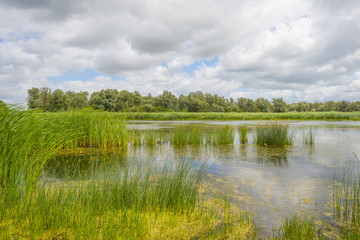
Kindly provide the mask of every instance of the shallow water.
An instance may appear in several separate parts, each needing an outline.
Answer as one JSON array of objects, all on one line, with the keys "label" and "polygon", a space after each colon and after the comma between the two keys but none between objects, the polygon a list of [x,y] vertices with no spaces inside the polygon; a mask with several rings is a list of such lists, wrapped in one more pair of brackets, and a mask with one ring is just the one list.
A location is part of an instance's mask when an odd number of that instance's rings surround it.
[{"label": "shallow water", "polygon": [[[214,183],[214,188],[218,187],[222,191],[228,190],[233,192],[233,201],[254,215],[255,220],[258,226],[263,226],[265,233],[270,233],[272,228],[279,226],[282,217],[289,213],[302,212],[320,219],[327,219],[331,210],[332,187],[334,172],[337,168],[360,153],[360,122],[342,121],[337,122],[321,121],[288,121],[290,128],[294,135],[294,146],[283,148],[258,147],[255,143],[255,133],[258,126],[269,121],[129,121],[128,129],[151,130],[168,133],[176,128],[200,128],[204,131],[212,131],[229,124],[236,132],[233,144],[223,145],[218,146],[210,144],[175,146],[165,136],[163,142],[153,145],[146,145],[142,144],[134,146],[129,145],[126,151],[114,151],[107,153],[84,150],[82,154],[71,154],[59,156],[46,167],[46,175],[50,178],[60,180],[64,177],[75,177],[80,173],[84,175],[89,174],[104,165],[108,167],[119,166],[127,159],[147,159],[152,158],[158,161],[187,157],[200,163],[207,160],[209,176],[206,180]],[[240,144],[238,129],[244,125],[248,126],[248,144]],[[315,141],[313,145],[305,144],[304,140],[310,129],[314,133]],[[66,172],[60,167],[61,163],[67,168]]]}]

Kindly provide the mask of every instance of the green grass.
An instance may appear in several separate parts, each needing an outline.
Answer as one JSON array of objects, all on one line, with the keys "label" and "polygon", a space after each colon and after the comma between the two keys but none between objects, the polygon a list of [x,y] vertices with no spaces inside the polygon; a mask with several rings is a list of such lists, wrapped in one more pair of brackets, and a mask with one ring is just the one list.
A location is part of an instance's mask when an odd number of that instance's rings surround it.
[{"label": "green grass", "polygon": [[[60,181],[51,181],[40,180],[45,165],[52,159],[52,165],[57,166],[55,155],[64,148],[77,148],[83,144],[104,149],[113,145],[112,136],[119,136],[108,131],[119,127],[106,126],[103,134],[96,122],[93,115],[80,116],[76,114],[42,114],[16,109],[4,109],[0,108],[0,181],[0,239],[196,239],[200,238],[223,239],[244,239],[254,235],[253,224],[241,211],[236,211],[224,200],[200,195],[206,165],[198,165],[186,159],[168,162],[159,166],[153,162],[132,160],[122,164],[117,168],[111,168],[94,166],[94,171],[87,172],[75,178],[72,170],[67,171]],[[84,129],[84,122],[90,123],[89,130]],[[87,133],[96,138],[92,140]],[[117,126],[118,122],[109,121]]]},{"label": "green grass", "polygon": [[278,231],[278,233],[275,239],[286,239],[299,240],[304,239],[308,240],[317,239],[322,239],[323,236],[321,230],[318,231],[315,226],[313,218],[309,218],[305,216],[300,216],[296,214],[294,214],[289,217],[286,217],[282,225]]},{"label": "green grass", "polygon": [[256,144],[262,146],[280,147],[290,145],[292,145],[294,136],[292,132],[290,132],[289,125],[285,123],[281,123],[275,122],[274,123],[270,123],[262,125],[261,125],[257,128],[256,135]]},{"label": "green grass", "polygon": [[247,136],[248,130],[246,126],[241,126],[240,131],[240,141],[243,145],[244,144],[248,142],[248,140]]},{"label": "green grass", "polygon": [[186,129],[179,128],[175,128],[172,134],[171,138],[171,142],[176,145],[185,145],[189,143],[189,131]]},{"label": "green grass", "polygon": [[226,127],[220,128],[215,130],[214,139],[214,144],[219,145],[229,144],[233,144],[234,140],[234,129],[230,128],[230,126],[228,125],[224,126]]},{"label": "green grass", "polygon": [[315,143],[315,133],[313,129],[314,128],[310,128],[308,133],[304,136],[304,143],[307,145],[313,146]]},{"label": "green grass", "polygon": [[333,196],[333,208],[334,214],[341,229],[342,239],[359,239],[360,237],[360,170],[360,165],[359,161],[356,157],[355,160],[347,162],[342,169],[334,173]]},{"label": "green grass", "polygon": [[200,113],[175,112],[155,113],[136,112],[134,113],[112,113],[113,115],[130,120],[356,120],[360,120],[360,112],[298,112],[276,113],[219,113],[210,112]]}]

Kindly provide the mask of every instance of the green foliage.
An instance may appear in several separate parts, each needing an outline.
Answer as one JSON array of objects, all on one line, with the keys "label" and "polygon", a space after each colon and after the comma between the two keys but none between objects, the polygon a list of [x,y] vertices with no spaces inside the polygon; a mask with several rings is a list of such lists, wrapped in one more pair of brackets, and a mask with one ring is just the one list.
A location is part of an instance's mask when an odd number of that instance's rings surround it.
[{"label": "green foliage", "polygon": [[262,125],[257,128],[256,137],[256,144],[261,146],[265,146],[280,147],[293,144],[293,134],[290,132],[288,124],[275,122],[276,123],[270,123]]},{"label": "green foliage", "polygon": [[282,113],[287,111],[288,109],[287,105],[283,99],[281,98],[273,98],[273,102],[272,100],[273,106],[273,111],[277,113]]}]

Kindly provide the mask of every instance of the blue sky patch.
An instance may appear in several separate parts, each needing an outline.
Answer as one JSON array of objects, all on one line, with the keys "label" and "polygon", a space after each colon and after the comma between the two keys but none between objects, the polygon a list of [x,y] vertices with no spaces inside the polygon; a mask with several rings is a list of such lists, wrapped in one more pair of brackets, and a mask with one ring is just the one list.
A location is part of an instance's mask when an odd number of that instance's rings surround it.
[{"label": "blue sky patch", "polygon": [[51,81],[89,81],[89,80],[99,76],[104,76],[109,77],[113,80],[124,80],[124,78],[120,76],[116,75],[108,75],[100,73],[92,69],[90,69],[88,68],[81,72],[73,71],[74,70],[68,71],[61,76],[48,77],[47,79]]},{"label": "blue sky patch", "polygon": [[185,72],[189,74],[190,75],[192,75],[196,69],[197,69],[204,64],[205,65],[209,67],[216,65],[216,64],[219,60],[219,57],[217,56],[210,60],[206,59],[195,61],[191,64],[187,66],[185,66],[182,70],[182,72]]},{"label": "blue sky patch", "polygon": [[16,37],[16,41],[27,41],[31,39],[40,40],[41,40],[41,39],[44,34],[40,32],[30,32],[32,33],[24,34],[26,35]]}]

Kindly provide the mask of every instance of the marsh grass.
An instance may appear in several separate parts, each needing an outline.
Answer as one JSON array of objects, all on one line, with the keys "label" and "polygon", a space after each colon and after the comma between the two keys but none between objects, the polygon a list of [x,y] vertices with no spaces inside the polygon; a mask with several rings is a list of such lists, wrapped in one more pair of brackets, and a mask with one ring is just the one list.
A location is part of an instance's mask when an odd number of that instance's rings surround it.
[{"label": "marsh grass", "polygon": [[308,133],[306,135],[305,133],[304,139],[304,143],[307,145],[313,146],[315,143],[315,133],[313,129],[314,128],[310,128]]},{"label": "marsh grass", "polygon": [[334,175],[333,192],[333,208],[334,214],[342,231],[341,231],[343,239],[358,239],[360,236],[360,173],[360,166],[359,161],[356,157],[355,160],[349,161],[343,166],[342,170],[336,171]]},{"label": "marsh grass", "polygon": [[256,144],[262,146],[283,147],[281,146],[293,145],[294,133],[290,131],[289,126],[289,125],[290,124],[274,122],[276,123],[269,123],[262,125],[257,128],[256,137]]},{"label": "marsh grass", "polygon": [[157,131],[153,130],[149,130],[149,129],[145,131],[144,136],[145,143],[149,145],[155,145],[158,141],[159,140],[158,137]]},{"label": "marsh grass", "polygon": [[312,218],[308,218],[307,216],[294,214],[289,217],[286,217],[282,225],[279,229],[277,234],[274,239],[305,239],[309,240],[314,239],[323,239],[323,235],[321,229],[319,230],[318,231],[314,223],[314,219]]},{"label": "marsh grass", "polygon": [[230,128],[229,124],[228,126],[227,124],[224,128],[216,129],[214,136],[214,144],[218,145],[233,144],[235,135],[234,133],[234,129]]},{"label": "marsh grass", "polygon": [[172,134],[171,138],[171,142],[176,145],[185,145],[189,143],[189,131],[186,129],[179,128],[175,128]]},{"label": "marsh grass", "polygon": [[243,145],[244,144],[248,142],[248,140],[247,136],[248,130],[246,126],[241,126],[240,129],[240,141]]},{"label": "marsh grass", "polygon": [[193,128],[193,130],[192,128],[189,134],[189,144],[201,144],[203,143],[204,135],[202,130],[197,128]]}]

